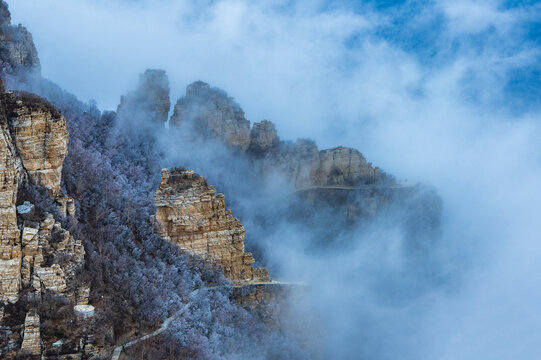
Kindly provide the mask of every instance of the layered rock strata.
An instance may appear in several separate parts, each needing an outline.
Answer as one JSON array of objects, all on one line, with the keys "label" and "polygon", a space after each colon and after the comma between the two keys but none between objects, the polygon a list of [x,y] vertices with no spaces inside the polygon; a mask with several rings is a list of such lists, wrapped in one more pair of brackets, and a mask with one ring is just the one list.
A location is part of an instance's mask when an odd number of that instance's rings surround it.
[{"label": "layered rock strata", "polygon": [[250,135],[250,140],[249,151],[253,153],[263,153],[267,151],[278,144],[279,140],[276,129],[273,123],[267,120],[263,120],[263,121],[253,124]]},{"label": "layered rock strata", "polygon": [[43,186],[48,189],[52,196],[56,197],[60,191],[60,185],[63,162],[67,154],[68,142],[68,134],[65,119],[58,111],[44,100],[35,95],[24,93],[8,93],[2,95],[1,100],[5,110],[11,136],[19,158],[27,176],[32,183]]},{"label": "layered rock strata", "polygon": [[21,252],[20,231],[17,225],[16,200],[19,181],[23,173],[23,169],[20,160],[17,156],[15,147],[12,140],[7,119],[0,114],[0,199],[0,301],[16,301],[21,284],[20,283]]},{"label": "layered rock strata", "polygon": [[[0,95],[0,304],[0,357],[13,358],[17,353],[26,356],[39,356],[43,348],[40,336],[40,318],[34,306],[50,295],[72,304],[88,304],[89,288],[79,278],[84,265],[85,250],[82,243],[74,238],[53,215],[36,208],[30,201],[19,201],[18,188],[31,184],[44,188],[52,199],[56,199],[61,216],[75,216],[75,205],[73,199],[61,195],[61,175],[64,159],[67,155],[68,135],[64,118],[55,108],[39,97],[25,93],[9,93]],[[26,314],[22,332],[17,331],[20,322],[20,305],[13,305],[21,302],[34,304]]]},{"label": "layered rock strata", "polygon": [[32,242],[33,237],[39,230],[33,226],[18,226],[16,210],[17,189],[22,182],[28,181],[45,187],[53,197],[59,195],[62,165],[67,152],[68,137],[65,120],[57,111],[40,98],[32,95],[8,93],[0,96],[1,104],[0,124],[2,132],[0,136],[0,165],[2,172],[0,179],[0,300],[12,302],[17,301],[23,274],[28,266],[24,261],[26,254],[22,251],[28,244],[28,252],[34,246]]},{"label": "layered rock strata", "polygon": [[6,73],[12,75],[23,75],[20,73],[25,73],[35,75],[39,75],[40,71],[40,64],[37,52],[31,34],[21,25],[15,26],[11,25],[11,17],[7,5],[4,1],[0,1],[0,68]]},{"label": "layered rock strata", "polygon": [[207,84],[201,81],[197,81],[187,87],[186,96],[178,100],[174,108],[174,112],[170,120],[171,127],[182,127],[183,130],[205,138],[218,138],[228,145],[239,149],[246,150],[250,144],[250,122],[245,119],[244,113],[240,106],[234,102],[233,98],[227,96],[225,92],[211,87]]},{"label": "layered rock strata", "polygon": [[29,355],[40,355],[41,351],[40,321],[39,315],[35,311],[31,311],[27,313],[25,320],[24,327],[23,341],[21,347],[21,353]]},{"label": "layered rock strata", "polygon": [[266,174],[277,172],[282,173],[298,188],[344,185],[349,186],[376,182],[385,175],[378,169],[372,166],[359,151],[344,146],[320,151],[313,141],[301,139],[293,143],[281,141],[272,122],[267,120],[254,123],[251,129],[249,121],[245,118],[242,109],[224,91],[214,88],[203,82],[197,81],[188,86],[185,97],[179,99],[176,105],[170,123],[173,128],[180,127],[181,132],[202,135],[206,138],[219,139],[227,145],[243,150],[257,161],[257,166]]},{"label": "layered rock strata", "polygon": [[208,185],[205,179],[192,171],[184,169],[168,170],[164,168],[160,185],[155,194],[156,214],[155,218],[156,230],[159,235],[179,245],[182,249],[220,265],[228,278],[237,283],[269,281],[268,270],[261,268],[253,268],[254,260],[251,254],[244,251],[244,242],[245,230],[240,221],[232,216],[230,210],[226,210],[224,194],[216,194],[214,187]]}]

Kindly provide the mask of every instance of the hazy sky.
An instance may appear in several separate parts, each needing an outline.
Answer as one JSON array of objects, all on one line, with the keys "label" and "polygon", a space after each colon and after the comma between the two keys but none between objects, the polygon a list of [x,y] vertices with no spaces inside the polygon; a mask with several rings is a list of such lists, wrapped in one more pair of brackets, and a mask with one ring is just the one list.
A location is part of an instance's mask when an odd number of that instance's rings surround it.
[{"label": "hazy sky", "polygon": [[[139,74],[147,68],[162,68],[168,71],[174,98],[180,97],[188,83],[200,79],[222,88],[237,99],[252,122],[266,118],[275,122],[282,138],[311,137],[324,147],[347,145],[359,148],[371,162],[398,176],[434,183],[444,201],[444,249],[471,264],[454,291],[425,298],[411,309],[393,309],[393,319],[416,324],[410,335],[405,327],[387,336],[396,343],[407,343],[402,348],[429,359],[537,359],[541,340],[541,246],[540,241],[541,185],[541,5],[533,1],[460,0],[379,2],[301,1],[214,1],[10,0],[13,22],[25,24],[33,34],[42,64],[42,74],[85,100],[94,98],[102,108],[115,109],[121,94],[135,87]],[[335,257],[324,263],[344,266],[328,284],[344,290],[355,256],[367,255],[359,248],[345,258]],[[386,320],[392,310],[372,309]],[[306,259],[301,263],[322,266],[315,259]]]}]

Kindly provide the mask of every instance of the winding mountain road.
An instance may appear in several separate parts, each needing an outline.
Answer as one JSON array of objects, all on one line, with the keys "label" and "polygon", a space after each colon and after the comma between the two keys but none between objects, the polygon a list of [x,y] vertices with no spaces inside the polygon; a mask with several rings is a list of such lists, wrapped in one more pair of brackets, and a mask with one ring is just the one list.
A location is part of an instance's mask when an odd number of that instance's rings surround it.
[{"label": "winding mountain road", "polygon": [[[297,192],[312,190],[326,189],[335,190],[346,190],[353,191],[351,190],[370,189],[375,189],[379,188],[378,186],[370,185],[346,186],[348,185],[329,185],[327,186],[311,186],[299,188],[296,189],[296,193]],[[397,185],[393,186],[382,187],[385,189],[400,189],[411,188],[416,187],[413,185]]]},{"label": "winding mountain road", "polygon": [[[114,349],[111,360],[119,360],[121,354],[124,349],[131,347],[141,342],[165,332],[169,327],[174,319],[180,316],[185,311],[186,311],[191,304],[189,300],[182,308],[166,319],[158,329],[152,332],[132,340],[119,345]],[[305,286],[305,284],[300,283],[276,281],[272,281],[268,282],[258,282],[234,285],[222,285],[197,289],[191,292],[189,297],[192,298],[200,291],[205,290],[215,290],[225,288],[238,288],[246,286],[269,285],[286,285]]]},{"label": "winding mountain road", "polygon": [[[123,350],[137,344],[138,343],[158,335],[166,331],[169,327],[172,321],[179,316],[189,307],[191,303],[187,302],[182,308],[166,319],[158,329],[150,333],[130,341],[122,344],[116,347],[113,352],[111,359],[114,360],[119,360],[121,354]],[[197,289],[190,294],[190,298],[194,296],[198,293],[200,289]]]}]

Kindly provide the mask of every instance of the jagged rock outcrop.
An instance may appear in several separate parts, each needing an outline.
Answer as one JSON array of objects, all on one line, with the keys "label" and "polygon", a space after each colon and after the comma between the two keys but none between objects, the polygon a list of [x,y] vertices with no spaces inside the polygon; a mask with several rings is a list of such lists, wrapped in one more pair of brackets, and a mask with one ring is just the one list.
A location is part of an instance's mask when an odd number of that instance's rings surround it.
[{"label": "jagged rock outcrop", "polygon": [[[19,313],[17,302],[22,301],[38,305],[47,294],[52,294],[74,304],[80,301],[88,303],[88,288],[78,276],[84,265],[85,250],[82,243],[74,238],[53,215],[36,208],[30,201],[19,199],[21,186],[35,186],[45,188],[43,194],[57,200],[59,209],[66,216],[76,215],[73,200],[60,194],[61,173],[64,159],[67,154],[68,135],[64,118],[56,109],[39,97],[24,93],[9,93],[0,95],[0,169],[2,173],[0,180],[0,307],[3,316],[0,320],[0,355],[10,358],[16,353],[27,355],[41,355],[40,320],[36,309],[27,312],[22,340],[16,331]],[[6,327],[5,321],[12,325]]]},{"label": "jagged rock outcrop", "polygon": [[363,155],[355,149],[344,147],[338,147],[331,149],[319,151],[316,144],[312,140],[300,139],[293,143],[281,143],[278,149],[267,153],[259,160],[259,164],[264,174],[275,172],[281,173],[292,182],[297,189],[313,187],[346,186],[357,186],[376,182],[385,176],[380,169],[367,162]]},{"label": "jagged rock outcrop", "polygon": [[[61,175],[64,158],[67,154],[68,137],[65,120],[59,112],[45,101],[34,95],[23,93],[0,94],[0,166],[2,173],[0,180],[0,290],[0,358],[14,358],[18,356],[44,356],[45,351],[51,351],[50,333],[44,341],[40,334],[40,313],[34,309],[27,312],[23,332],[17,330],[22,324],[20,303],[40,304],[44,301],[59,301],[69,307],[89,306],[89,288],[80,275],[84,265],[85,250],[83,244],[72,236],[52,214],[44,212],[29,201],[23,201],[19,197],[26,191],[18,191],[30,184],[45,189],[42,196],[49,196],[56,201],[61,216],[75,216],[75,204],[73,199],[60,194]],[[69,349],[70,353],[79,358],[85,349],[76,347]],[[103,350],[97,348],[92,351],[97,353]],[[46,356],[42,358],[58,358]]]},{"label": "jagged rock outcrop", "polygon": [[140,76],[138,85],[135,91],[121,97],[121,101],[117,111],[119,117],[133,126],[135,121],[136,125],[146,124],[150,121],[155,121],[159,123],[165,123],[168,118],[168,114],[171,106],[169,94],[169,80],[164,70],[158,70],[148,69]]},{"label": "jagged rock outcrop", "polygon": [[186,92],[186,96],[178,100],[175,106],[173,114],[170,121],[171,126],[176,127],[182,127],[183,130],[191,132],[204,138],[216,138],[221,140],[228,145],[239,149],[246,150],[250,143],[250,122],[244,118],[244,113],[238,104],[224,92],[215,88],[211,88],[208,84],[201,81],[197,81],[188,86]]},{"label": "jagged rock outcrop", "polygon": [[21,348],[21,353],[29,355],[41,355],[41,347],[40,324],[40,317],[34,310],[30,310],[27,314],[25,319],[24,328],[23,340]]},{"label": "jagged rock outcrop", "polygon": [[276,129],[273,123],[267,120],[263,120],[263,121],[253,124],[250,135],[250,140],[249,151],[256,154],[265,152],[278,144],[279,140]]},{"label": "jagged rock outcrop", "polygon": [[12,140],[7,119],[0,113],[0,214],[0,301],[17,301],[20,284],[21,249],[20,238],[20,231],[17,225],[16,202],[19,181],[23,171],[21,163],[17,156],[15,147]]},{"label": "jagged rock outcrop", "polygon": [[40,64],[37,52],[31,34],[21,25],[15,26],[11,25],[11,17],[7,5],[4,1],[0,1],[0,67],[3,72],[10,75],[29,75],[39,75],[40,71]]},{"label": "jagged rock outcrop", "polygon": [[175,243],[185,250],[222,266],[226,276],[235,282],[248,282],[269,281],[268,270],[252,267],[255,261],[250,253],[244,252],[244,242],[245,230],[240,221],[232,216],[230,210],[226,210],[223,194],[216,194],[214,187],[208,185],[205,179],[192,171],[184,169],[168,170],[164,168],[160,185],[155,193],[156,215],[154,220],[157,234]]},{"label": "jagged rock outcrop", "polygon": [[22,230],[21,242],[22,248],[22,263],[20,274],[23,287],[30,287],[36,297],[46,291],[63,295],[75,302],[75,298],[80,294],[78,288],[74,286],[68,287],[68,283],[75,281],[77,273],[84,267],[84,258],[85,252],[82,243],[74,238],[68,231],[63,229],[60,223],[57,223],[51,214],[46,214],[43,220],[38,223],[25,221]]},{"label": "jagged rock outcrop", "polygon": [[8,93],[1,96],[2,104],[5,110],[12,140],[26,174],[32,183],[43,186],[48,189],[52,196],[56,197],[60,191],[60,185],[63,162],[67,154],[68,134],[65,119],[57,110],[40,97],[26,93]]},{"label": "jagged rock outcrop", "polygon": [[315,186],[349,185],[354,186],[363,183],[375,182],[381,174],[380,170],[373,167],[371,163],[368,163],[362,154],[358,150],[345,147],[338,147],[326,150],[319,151],[319,163],[316,170],[313,173],[313,181]]},{"label": "jagged rock outcrop", "polygon": [[349,186],[376,182],[385,175],[379,169],[372,166],[358,150],[342,147],[319,151],[315,142],[305,139],[299,139],[293,143],[280,141],[274,124],[267,120],[254,123],[250,131],[250,122],[245,119],[243,110],[226,93],[198,80],[187,87],[186,96],[178,100],[170,124],[174,127],[180,127],[181,132],[200,134],[205,138],[217,139],[232,147],[241,149],[254,158],[257,167],[265,174],[278,172],[286,176],[296,188],[343,185]]}]

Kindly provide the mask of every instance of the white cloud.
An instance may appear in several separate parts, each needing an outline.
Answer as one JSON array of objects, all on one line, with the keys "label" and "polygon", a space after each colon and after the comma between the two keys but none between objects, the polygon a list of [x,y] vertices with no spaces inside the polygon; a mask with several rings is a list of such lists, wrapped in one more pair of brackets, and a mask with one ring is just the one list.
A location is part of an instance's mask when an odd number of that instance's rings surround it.
[{"label": "white cloud", "polygon": [[516,22],[516,16],[510,11],[504,11],[499,9],[500,5],[499,1],[487,0],[476,1],[468,0],[450,1],[446,0],[441,3],[445,14],[450,22],[450,30],[457,33],[479,33],[489,29],[491,27],[498,31],[505,31]]}]

